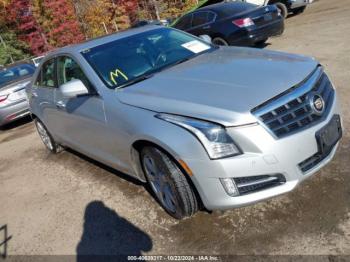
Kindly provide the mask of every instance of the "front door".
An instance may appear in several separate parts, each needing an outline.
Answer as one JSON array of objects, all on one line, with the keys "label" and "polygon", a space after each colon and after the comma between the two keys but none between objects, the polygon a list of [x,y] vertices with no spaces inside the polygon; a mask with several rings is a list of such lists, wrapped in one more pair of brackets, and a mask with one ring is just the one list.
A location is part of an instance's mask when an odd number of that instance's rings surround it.
[{"label": "front door", "polygon": [[104,162],[105,158],[108,158],[106,150],[108,145],[108,141],[105,135],[106,129],[106,124],[103,99],[97,93],[95,89],[78,64],[74,59],[68,56],[61,56],[57,58],[57,81],[59,86],[75,79],[81,80],[89,90],[89,94],[72,98],[68,98],[63,96],[58,87],[55,97],[55,105],[56,107],[54,128],[60,138],[65,144],[97,159]]}]

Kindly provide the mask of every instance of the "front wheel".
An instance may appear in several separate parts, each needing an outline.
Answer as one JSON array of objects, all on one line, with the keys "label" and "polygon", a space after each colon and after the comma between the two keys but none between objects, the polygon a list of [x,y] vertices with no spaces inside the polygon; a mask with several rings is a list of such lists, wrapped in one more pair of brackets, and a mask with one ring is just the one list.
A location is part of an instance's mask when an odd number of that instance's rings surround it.
[{"label": "front wheel", "polygon": [[261,47],[259,46],[264,46],[266,43],[268,39],[267,37],[266,39],[262,39],[262,40],[256,42],[255,45],[256,46]]},{"label": "front wheel", "polygon": [[39,135],[46,148],[53,153],[57,153],[61,150],[61,146],[57,143],[55,141],[52,136],[44,125],[40,120],[36,119],[34,121]]},{"label": "front wheel", "polygon": [[173,217],[177,219],[182,219],[194,215],[198,210],[198,204],[196,196],[194,192],[186,178],[184,173],[180,170],[176,163],[165,153],[156,147],[146,146],[141,151],[141,159],[144,172],[150,186],[157,199],[165,210]]}]

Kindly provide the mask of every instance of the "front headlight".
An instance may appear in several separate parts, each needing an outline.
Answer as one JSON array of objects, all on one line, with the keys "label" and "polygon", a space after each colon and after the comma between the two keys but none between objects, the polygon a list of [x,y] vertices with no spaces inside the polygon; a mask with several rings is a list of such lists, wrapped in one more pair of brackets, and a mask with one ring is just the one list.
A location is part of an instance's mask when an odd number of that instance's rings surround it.
[{"label": "front headlight", "polygon": [[196,136],[203,145],[211,159],[215,159],[233,156],[237,155],[241,153],[240,149],[235,144],[231,138],[227,133],[224,127],[220,126],[220,125],[205,121],[181,116],[161,113],[156,115],[157,118],[164,120],[182,127],[186,129]]}]

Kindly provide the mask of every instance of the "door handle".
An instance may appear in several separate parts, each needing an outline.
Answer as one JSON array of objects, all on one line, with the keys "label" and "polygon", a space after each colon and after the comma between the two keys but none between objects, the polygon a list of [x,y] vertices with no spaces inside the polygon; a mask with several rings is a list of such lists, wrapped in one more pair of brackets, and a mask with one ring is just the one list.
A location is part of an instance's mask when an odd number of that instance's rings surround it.
[{"label": "door handle", "polygon": [[57,103],[56,101],[56,107],[60,109],[62,109],[66,108],[66,104],[62,101],[58,101]]},{"label": "door handle", "polygon": [[37,98],[38,96],[38,94],[37,93],[33,91],[32,94],[31,92],[32,97]]},{"label": "door handle", "polygon": [[207,26],[203,26],[202,29],[210,29],[212,27],[209,25],[205,25]]}]

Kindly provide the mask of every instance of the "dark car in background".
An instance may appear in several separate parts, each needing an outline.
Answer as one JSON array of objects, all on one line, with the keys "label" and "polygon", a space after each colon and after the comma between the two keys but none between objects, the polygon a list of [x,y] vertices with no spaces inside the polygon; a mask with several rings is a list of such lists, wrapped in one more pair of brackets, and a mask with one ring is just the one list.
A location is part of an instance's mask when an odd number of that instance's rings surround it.
[{"label": "dark car in background", "polygon": [[26,63],[23,63],[0,68],[0,127],[8,123],[25,116],[29,114],[29,107],[25,90],[26,86],[30,84],[31,78],[35,71],[35,66],[32,64]]},{"label": "dark car in background", "polygon": [[168,26],[169,24],[169,20],[165,19],[160,19],[162,20],[140,20],[135,23],[130,27],[135,28],[148,25],[153,25]]},{"label": "dark car in background", "polygon": [[262,7],[244,2],[224,2],[203,7],[196,10],[185,15],[172,26],[178,29],[183,30],[197,36],[204,35],[209,35],[215,44],[222,45],[252,46],[266,42],[269,37],[282,34],[284,30],[284,19],[280,14],[279,9],[274,5],[270,5]]}]

